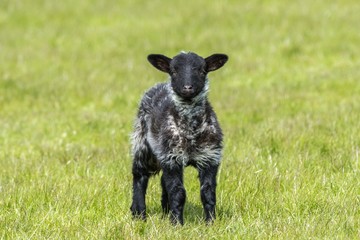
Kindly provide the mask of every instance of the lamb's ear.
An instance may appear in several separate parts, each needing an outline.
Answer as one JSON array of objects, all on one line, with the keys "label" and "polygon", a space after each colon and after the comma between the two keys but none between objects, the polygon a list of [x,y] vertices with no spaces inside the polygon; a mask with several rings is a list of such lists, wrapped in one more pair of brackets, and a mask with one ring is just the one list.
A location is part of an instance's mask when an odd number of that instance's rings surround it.
[{"label": "lamb's ear", "polygon": [[149,54],[147,58],[148,60],[153,66],[161,71],[168,73],[170,72],[170,62],[172,59],[160,54]]},{"label": "lamb's ear", "polygon": [[227,62],[228,58],[228,56],[224,54],[214,54],[210,56],[206,58],[205,57],[206,66],[206,70],[207,72],[214,71],[220,68]]}]

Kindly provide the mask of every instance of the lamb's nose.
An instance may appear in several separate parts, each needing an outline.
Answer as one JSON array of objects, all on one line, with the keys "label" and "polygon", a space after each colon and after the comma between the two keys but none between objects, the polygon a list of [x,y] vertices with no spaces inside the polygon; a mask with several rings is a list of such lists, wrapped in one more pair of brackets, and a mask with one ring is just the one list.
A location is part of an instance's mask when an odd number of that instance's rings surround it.
[{"label": "lamb's nose", "polygon": [[184,85],[183,88],[185,91],[188,91],[193,89],[193,86],[191,85]]}]

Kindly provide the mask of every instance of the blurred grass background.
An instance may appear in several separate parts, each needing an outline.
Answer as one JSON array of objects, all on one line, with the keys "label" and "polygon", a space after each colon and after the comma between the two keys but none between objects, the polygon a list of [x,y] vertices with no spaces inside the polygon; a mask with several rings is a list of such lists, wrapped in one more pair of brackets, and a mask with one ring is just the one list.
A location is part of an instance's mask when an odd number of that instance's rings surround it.
[{"label": "blurred grass background", "polygon": [[[1,0],[0,6],[0,236],[4,239],[80,238],[131,239],[145,238],[214,239],[273,238],[358,238],[360,213],[359,159],[360,133],[360,29],[360,4],[355,0],[337,1],[192,1],[89,1]],[[229,54],[230,59],[224,68],[211,74],[210,100],[216,111],[225,135],[225,151],[218,179],[218,218],[214,226],[207,227],[203,224],[196,170],[186,168],[185,181],[188,197],[185,212],[185,224],[183,228],[171,227],[167,219],[161,219],[159,176],[151,180],[147,197],[149,220],[145,223],[131,220],[129,209],[131,198],[131,158],[129,152],[129,137],[139,101],[144,91],[159,81],[165,81],[167,77],[149,65],[145,57],[151,53],[161,53],[172,57],[182,50],[193,51],[205,57],[216,52]]]}]

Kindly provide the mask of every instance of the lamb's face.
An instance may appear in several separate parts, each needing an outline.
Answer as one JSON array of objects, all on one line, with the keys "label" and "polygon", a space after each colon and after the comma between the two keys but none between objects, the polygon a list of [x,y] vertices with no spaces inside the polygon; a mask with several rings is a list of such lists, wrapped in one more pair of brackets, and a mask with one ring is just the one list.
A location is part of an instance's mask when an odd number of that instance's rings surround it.
[{"label": "lamb's face", "polygon": [[165,72],[169,74],[171,78],[171,83],[173,90],[177,95],[185,100],[190,100],[194,98],[201,93],[204,88],[206,83],[207,73],[218,69],[222,67],[228,60],[228,56],[224,54],[214,54],[204,59],[196,54],[191,52],[187,53],[181,53],[172,59],[163,55],[159,54],[150,54],[148,57],[149,62],[155,67],[161,71]]},{"label": "lamb's face", "polygon": [[190,100],[198,95],[204,88],[206,80],[206,64],[205,60],[201,57],[193,53],[181,53],[173,58],[170,63],[170,67],[169,72],[171,79],[171,84],[174,92],[179,96],[185,100]]}]

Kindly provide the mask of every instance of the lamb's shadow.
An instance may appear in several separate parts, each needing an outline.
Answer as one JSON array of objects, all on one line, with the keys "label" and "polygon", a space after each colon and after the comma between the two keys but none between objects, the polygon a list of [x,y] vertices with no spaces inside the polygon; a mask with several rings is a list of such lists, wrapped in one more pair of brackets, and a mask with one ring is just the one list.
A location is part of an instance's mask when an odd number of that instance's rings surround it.
[{"label": "lamb's shadow", "polygon": [[[202,204],[195,204],[191,202],[187,202],[185,206],[184,216],[184,220],[185,222],[196,223],[204,223],[204,217],[205,217],[203,208]],[[231,218],[233,214],[228,208],[223,208],[223,207],[218,205],[217,207],[216,205],[216,219],[220,220],[224,218]]]},{"label": "lamb's shadow", "polygon": [[[198,224],[204,223],[204,212],[203,207],[201,203],[198,203],[186,202],[184,210],[184,221],[185,223]],[[216,218],[220,220],[224,218],[231,218],[233,214],[230,210],[221,206],[217,206],[216,209]],[[147,215],[150,216],[161,215],[164,220],[168,220],[169,219],[169,215],[163,214],[160,206],[152,206],[154,207],[149,206],[147,210]]]},{"label": "lamb's shadow", "polygon": [[190,202],[186,202],[184,212],[184,221],[187,222],[194,223],[198,223],[204,221],[204,213],[203,208],[201,204],[197,204]]}]

